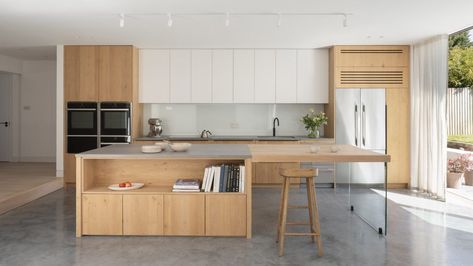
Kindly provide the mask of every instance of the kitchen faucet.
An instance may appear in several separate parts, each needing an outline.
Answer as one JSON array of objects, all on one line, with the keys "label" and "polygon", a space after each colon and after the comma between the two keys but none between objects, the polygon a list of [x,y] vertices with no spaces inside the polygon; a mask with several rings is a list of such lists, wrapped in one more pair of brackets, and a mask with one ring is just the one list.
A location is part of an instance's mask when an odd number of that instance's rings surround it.
[{"label": "kitchen faucet", "polygon": [[275,124],[277,120],[277,126],[279,126],[279,120],[276,116],[273,120],[273,137],[277,136],[276,135],[276,129]]}]

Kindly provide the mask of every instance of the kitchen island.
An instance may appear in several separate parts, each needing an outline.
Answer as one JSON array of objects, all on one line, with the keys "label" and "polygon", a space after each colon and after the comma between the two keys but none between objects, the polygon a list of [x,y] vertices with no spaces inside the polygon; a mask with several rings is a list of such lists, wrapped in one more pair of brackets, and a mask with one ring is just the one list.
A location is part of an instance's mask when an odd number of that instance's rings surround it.
[{"label": "kitchen island", "polygon": [[[349,145],[336,145],[341,150],[331,153],[331,145],[322,145],[318,153],[310,153],[310,145],[298,144],[293,145],[195,144],[186,152],[165,151],[157,154],[145,154],[141,152],[141,144],[130,145],[114,145],[76,155],[77,165],[76,204],[76,236],[89,235],[156,235],[179,236],[237,236],[251,238],[252,232],[252,172],[253,163],[272,162],[375,162],[386,163],[390,161],[390,156],[360,149]],[[244,192],[171,192],[173,185],[178,178],[194,178],[203,179],[205,166],[225,164],[245,165],[245,181]],[[110,191],[107,186],[126,181],[145,183],[144,188],[128,191]]]},{"label": "kitchen island", "polygon": [[[114,145],[90,151],[76,155],[77,172],[76,193],[76,236],[89,235],[151,235],[196,236],[243,236],[251,239],[251,184],[252,172],[251,155],[247,145],[231,145],[219,144],[213,145],[195,144],[186,152],[165,151],[154,154],[141,153],[141,144]],[[205,166],[218,165],[224,164],[245,165],[245,192],[172,192],[172,186],[178,178],[192,178],[203,179]],[[120,191],[110,191],[107,186],[125,181],[145,183],[144,187],[136,190]]]}]

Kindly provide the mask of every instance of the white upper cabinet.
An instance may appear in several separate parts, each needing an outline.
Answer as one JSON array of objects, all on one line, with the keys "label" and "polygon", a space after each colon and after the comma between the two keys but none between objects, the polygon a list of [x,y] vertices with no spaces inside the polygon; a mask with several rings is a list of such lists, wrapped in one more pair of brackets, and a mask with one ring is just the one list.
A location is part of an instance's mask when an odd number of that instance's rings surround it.
[{"label": "white upper cabinet", "polygon": [[169,78],[170,74],[170,65],[169,59],[170,55],[169,50],[140,50],[139,67],[139,97],[140,103],[169,103],[170,99],[170,82]]},{"label": "white upper cabinet", "polygon": [[170,102],[175,103],[187,103],[191,102],[191,50],[171,50],[170,55]]},{"label": "white upper cabinet", "polygon": [[212,61],[212,103],[233,103],[233,50],[228,49],[224,50],[217,49],[219,50],[213,50]]},{"label": "white upper cabinet", "polygon": [[276,103],[295,103],[297,100],[297,50],[277,50],[276,53]]},{"label": "white upper cabinet", "polygon": [[255,103],[275,103],[276,83],[276,57],[275,50],[265,50],[255,50]]},{"label": "white upper cabinet", "polygon": [[191,98],[192,103],[210,103],[212,100],[212,50],[192,50],[191,69]]},{"label": "white upper cabinet", "polygon": [[329,57],[327,49],[310,49],[306,50],[297,50],[297,103],[328,103],[328,79]]},{"label": "white upper cabinet", "polygon": [[255,72],[254,65],[254,50],[246,49],[242,50],[234,50],[234,96],[233,103],[253,103],[254,101]]}]

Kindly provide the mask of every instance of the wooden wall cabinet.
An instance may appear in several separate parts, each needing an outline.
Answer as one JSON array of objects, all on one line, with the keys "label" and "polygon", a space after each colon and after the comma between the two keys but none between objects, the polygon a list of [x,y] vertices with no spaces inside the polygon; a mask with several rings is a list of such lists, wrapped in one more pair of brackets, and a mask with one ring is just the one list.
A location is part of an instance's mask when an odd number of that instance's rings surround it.
[{"label": "wooden wall cabinet", "polygon": [[346,88],[386,88],[387,119],[387,152],[391,157],[391,161],[388,165],[388,187],[407,187],[410,179],[410,163],[409,159],[410,149],[409,143],[410,125],[410,97],[409,78],[410,61],[409,46],[385,46],[335,46],[330,49],[329,72],[329,102],[324,108],[329,118],[329,122],[324,131],[327,137],[334,137],[336,129],[335,124],[335,90]]},{"label": "wooden wall cabinet", "polygon": [[163,195],[123,195],[123,235],[163,235],[164,232],[163,227]]},{"label": "wooden wall cabinet", "polygon": [[82,229],[84,235],[122,235],[122,195],[98,194],[92,195],[82,195]]},{"label": "wooden wall cabinet", "polygon": [[98,46],[98,91],[98,101],[121,101],[128,102],[132,101],[133,95],[133,66],[132,62],[133,58],[133,48],[130,46]]},{"label": "wooden wall cabinet", "polygon": [[192,235],[197,236],[201,236],[205,235],[205,214],[204,210],[205,206],[205,200],[204,195],[179,195],[164,195],[164,235],[177,235],[188,236]]},{"label": "wooden wall cabinet", "polygon": [[98,57],[98,48],[95,46],[65,46],[64,51],[64,96],[67,101],[97,101],[98,97],[98,67],[97,63]]}]

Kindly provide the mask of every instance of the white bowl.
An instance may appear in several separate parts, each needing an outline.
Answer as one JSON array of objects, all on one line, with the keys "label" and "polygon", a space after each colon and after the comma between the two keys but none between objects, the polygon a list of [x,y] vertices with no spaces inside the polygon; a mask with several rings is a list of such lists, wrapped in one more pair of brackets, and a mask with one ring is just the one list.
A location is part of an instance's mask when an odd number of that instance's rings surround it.
[{"label": "white bowl", "polygon": [[310,152],[313,153],[318,153],[320,150],[320,146],[316,145],[311,145],[310,148]]},{"label": "white bowl", "polygon": [[162,150],[166,150],[169,146],[169,144],[165,142],[155,142],[156,147],[157,146],[160,146]]},{"label": "white bowl", "polygon": [[336,153],[342,149],[340,147],[336,145],[332,145],[330,149],[332,153]]},{"label": "white bowl", "polygon": [[169,146],[173,151],[180,152],[186,151],[190,148],[192,144],[190,143],[171,143],[173,144],[169,144]]},{"label": "white bowl", "polygon": [[145,145],[141,147],[141,151],[144,153],[158,153],[162,151],[162,147],[157,145]]}]

